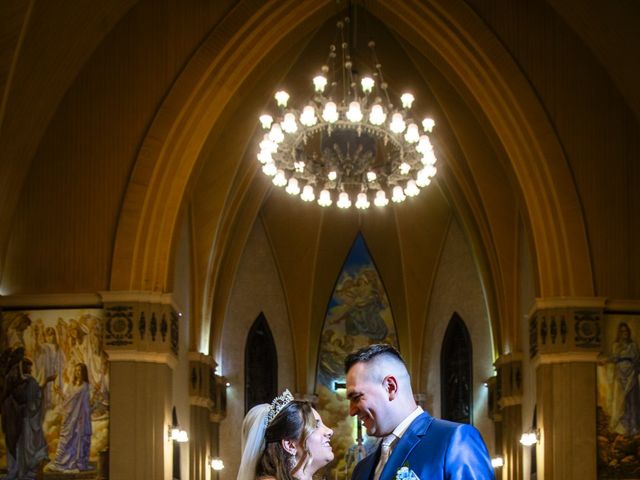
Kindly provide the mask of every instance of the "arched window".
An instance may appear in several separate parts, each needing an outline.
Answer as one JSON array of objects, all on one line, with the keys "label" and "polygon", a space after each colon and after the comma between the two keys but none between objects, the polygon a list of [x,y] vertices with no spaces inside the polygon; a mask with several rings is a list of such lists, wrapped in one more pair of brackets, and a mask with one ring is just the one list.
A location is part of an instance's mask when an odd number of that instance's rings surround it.
[{"label": "arched window", "polygon": [[273,337],[264,314],[260,313],[250,329],[245,346],[245,413],[254,406],[261,403],[270,403],[277,394],[277,353]]},{"label": "arched window", "polygon": [[463,320],[458,314],[454,313],[447,328],[444,338],[441,353],[441,394],[442,418],[461,423],[472,423],[472,346],[469,334]]}]

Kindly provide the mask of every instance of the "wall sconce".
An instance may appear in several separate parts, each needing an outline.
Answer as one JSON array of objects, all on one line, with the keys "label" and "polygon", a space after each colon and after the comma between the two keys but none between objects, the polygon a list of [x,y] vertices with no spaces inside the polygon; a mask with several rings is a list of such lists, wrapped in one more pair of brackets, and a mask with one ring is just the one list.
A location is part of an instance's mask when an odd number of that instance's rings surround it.
[{"label": "wall sconce", "polygon": [[504,465],[504,461],[503,457],[499,456],[498,456],[491,458],[491,464],[494,469],[503,467]]},{"label": "wall sconce", "polygon": [[520,443],[524,446],[531,446],[539,442],[539,430],[531,430],[523,433],[520,438]]},{"label": "wall sconce", "polygon": [[176,442],[181,443],[188,442],[189,438],[188,437],[188,433],[177,425],[168,425],[168,437],[170,441],[172,440]]},{"label": "wall sconce", "polygon": [[168,440],[170,441],[172,440],[176,442],[181,443],[188,442],[188,435],[186,431],[181,429],[178,422],[176,409],[175,406],[172,409],[172,423],[168,427]]},{"label": "wall sconce", "polygon": [[216,471],[219,471],[224,469],[224,463],[222,459],[218,457],[211,457],[209,461],[209,464],[212,469]]}]

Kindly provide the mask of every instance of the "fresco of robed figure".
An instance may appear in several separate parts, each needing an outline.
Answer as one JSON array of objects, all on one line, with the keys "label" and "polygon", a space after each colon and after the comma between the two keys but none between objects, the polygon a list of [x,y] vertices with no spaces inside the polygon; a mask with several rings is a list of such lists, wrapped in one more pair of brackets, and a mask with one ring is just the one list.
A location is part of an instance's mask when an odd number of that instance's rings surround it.
[{"label": "fresco of robed figure", "polygon": [[609,348],[599,357],[598,368],[598,422],[597,429],[599,478],[634,479],[640,478],[640,410],[640,351],[637,338],[640,331],[640,317],[616,315],[607,317],[606,337]]},{"label": "fresco of robed figure", "polygon": [[[69,309],[65,310],[35,310],[2,313],[2,328],[0,332],[0,350],[2,354],[0,369],[4,417],[2,421],[3,431],[0,437],[0,469],[8,472],[6,478],[20,478],[20,470],[25,475],[34,468],[31,456],[39,455],[36,463],[45,475],[75,475],[96,470],[99,454],[108,447],[109,405],[109,371],[107,357],[103,349],[103,311],[99,309]],[[46,448],[37,450],[28,447],[29,443],[19,428],[12,428],[8,412],[23,411],[28,401],[30,405],[38,405],[41,413],[34,428],[41,429]],[[21,394],[21,386],[28,378],[23,365],[28,365],[33,387],[30,399]],[[17,449],[8,448],[15,444]]]}]

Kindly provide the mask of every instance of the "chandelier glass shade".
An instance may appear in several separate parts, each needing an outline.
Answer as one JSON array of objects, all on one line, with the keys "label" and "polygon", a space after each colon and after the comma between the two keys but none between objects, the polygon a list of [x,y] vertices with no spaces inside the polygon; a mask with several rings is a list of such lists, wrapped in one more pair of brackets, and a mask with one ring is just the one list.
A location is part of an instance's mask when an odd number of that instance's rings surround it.
[{"label": "chandelier glass shade", "polygon": [[337,41],[330,46],[328,61],[313,79],[313,94],[306,104],[296,108],[289,106],[289,95],[284,89],[275,93],[276,109],[274,113],[261,115],[259,119],[263,132],[257,156],[264,174],[272,178],[272,183],[307,202],[315,201],[324,208],[334,204],[340,208],[368,209],[371,205],[384,208],[391,201],[399,203],[420,193],[421,189],[428,186],[436,173],[436,157],[430,136],[436,123],[430,118],[414,121],[411,110],[414,100],[412,93],[402,93],[398,107],[391,102],[388,85],[384,79],[373,41],[368,43],[372,56],[372,63],[368,74],[361,75],[355,70],[344,30],[350,19],[338,22]]}]

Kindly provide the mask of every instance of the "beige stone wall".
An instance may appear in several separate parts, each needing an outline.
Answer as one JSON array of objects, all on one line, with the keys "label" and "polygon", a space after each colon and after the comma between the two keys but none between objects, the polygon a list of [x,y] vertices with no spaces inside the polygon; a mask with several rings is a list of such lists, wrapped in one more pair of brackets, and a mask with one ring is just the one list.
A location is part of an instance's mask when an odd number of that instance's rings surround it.
[{"label": "beige stone wall", "polygon": [[491,453],[493,452],[494,438],[493,425],[488,417],[488,390],[483,384],[493,373],[492,340],[491,329],[479,277],[470,247],[458,223],[453,219],[443,247],[431,297],[425,331],[425,347],[422,353],[422,366],[419,391],[427,395],[426,406],[432,415],[439,417],[441,413],[440,356],[442,343],[446,329],[453,313],[457,312],[464,321],[471,337],[473,357],[473,423],[480,431]]},{"label": "beige stone wall", "polygon": [[237,473],[240,454],[240,438],[239,434],[244,413],[244,359],[246,338],[250,328],[259,314],[263,312],[271,329],[278,354],[278,384],[279,390],[286,388],[294,390],[295,369],[298,364],[294,358],[290,322],[296,320],[289,318],[277,268],[272,255],[272,251],[260,220],[254,226],[243,253],[231,293],[222,335],[222,347],[218,357],[219,369],[232,385],[227,390],[227,417],[220,425],[220,455],[225,463],[225,468],[220,474],[220,480],[233,480]]}]

